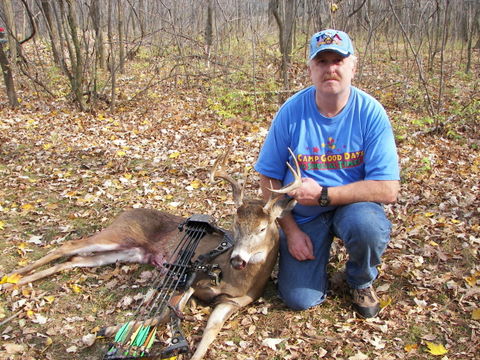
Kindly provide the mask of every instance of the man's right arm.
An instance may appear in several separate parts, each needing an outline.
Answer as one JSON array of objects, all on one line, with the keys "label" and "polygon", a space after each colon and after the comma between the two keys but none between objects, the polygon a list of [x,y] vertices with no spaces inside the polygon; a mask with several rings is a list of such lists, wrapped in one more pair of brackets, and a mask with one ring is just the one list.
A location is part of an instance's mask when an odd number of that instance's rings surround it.
[{"label": "man's right arm", "polygon": [[[292,214],[290,213],[277,220],[284,232],[287,239],[288,248],[291,255],[299,261],[314,259],[312,242],[308,235],[303,232],[298,226]],[[283,186],[280,181],[260,174],[260,186],[264,200],[267,201],[272,195],[270,189],[279,189]]]}]

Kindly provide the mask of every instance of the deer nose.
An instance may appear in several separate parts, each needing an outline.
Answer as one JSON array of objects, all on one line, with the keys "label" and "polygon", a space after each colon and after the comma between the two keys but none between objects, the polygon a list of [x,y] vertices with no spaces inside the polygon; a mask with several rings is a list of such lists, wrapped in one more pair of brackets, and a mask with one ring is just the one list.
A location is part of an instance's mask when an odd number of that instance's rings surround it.
[{"label": "deer nose", "polygon": [[230,263],[233,268],[237,270],[243,270],[246,266],[246,261],[242,259],[238,254],[230,259]]}]

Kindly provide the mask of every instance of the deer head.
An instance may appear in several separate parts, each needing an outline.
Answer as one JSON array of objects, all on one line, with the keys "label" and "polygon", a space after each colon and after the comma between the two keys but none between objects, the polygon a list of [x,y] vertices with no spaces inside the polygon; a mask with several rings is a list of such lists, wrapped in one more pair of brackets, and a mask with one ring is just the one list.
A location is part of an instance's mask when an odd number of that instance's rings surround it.
[{"label": "deer head", "polygon": [[[261,264],[265,262],[270,254],[274,251],[276,256],[279,234],[276,219],[281,217],[284,213],[290,211],[294,206],[296,202],[290,198],[282,196],[271,196],[267,202],[256,199],[244,199],[245,179],[242,188],[233,177],[228,174],[225,170],[226,161],[228,157],[228,152],[218,157],[210,173],[210,180],[215,183],[215,178],[220,178],[225,180],[231,184],[234,201],[237,207],[234,217],[234,222],[233,227],[235,244],[230,259],[230,263],[233,268],[238,270],[242,270],[246,268],[248,264]],[[297,160],[289,148],[289,150],[295,162],[296,170],[288,163],[287,164],[290,170],[295,177],[295,181],[287,186],[277,190],[271,190],[271,193],[284,194],[301,185],[300,169]]]}]

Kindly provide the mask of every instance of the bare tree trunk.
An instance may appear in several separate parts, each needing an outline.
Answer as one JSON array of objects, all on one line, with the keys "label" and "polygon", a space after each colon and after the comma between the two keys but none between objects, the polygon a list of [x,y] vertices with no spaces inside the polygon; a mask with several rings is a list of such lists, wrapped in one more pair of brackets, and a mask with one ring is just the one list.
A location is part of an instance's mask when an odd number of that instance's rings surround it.
[{"label": "bare tree trunk", "polygon": [[95,41],[96,59],[96,63],[100,69],[105,69],[105,54],[104,45],[103,34],[101,26],[101,16],[99,2],[96,0],[92,0],[91,2],[90,15],[95,33]]},{"label": "bare tree trunk", "polygon": [[290,65],[291,59],[293,32],[295,22],[296,0],[270,0],[269,7],[273,14],[277,23],[279,30],[279,39],[280,51],[282,56],[281,69],[284,87],[285,89],[289,89],[289,83],[288,72]]},{"label": "bare tree trunk", "polygon": [[17,42],[15,38],[16,36],[16,27],[14,17],[14,13],[12,4],[11,0],[2,0],[2,3],[5,16],[5,21],[7,28],[8,32],[9,54],[10,62],[10,66],[15,66],[17,55]]},{"label": "bare tree trunk", "polygon": [[119,72],[123,75],[125,68],[125,47],[126,41],[125,43],[124,24],[124,9],[122,4],[122,0],[117,0],[117,9],[118,13],[117,22],[118,39],[119,55]]},{"label": "bare tree trunk", "polygon": [[[77,11],[75,1],[66,0],[68,8],[66,13],[67,21],[70,32],[70,35],[72,42],[67,42],[68,47],[71,58],[72,76],[72,90],[76,101],[81,110],[85,112],[86,106],[83,97],[84,73],[84,65],[82,51],[82,46],[78,34]],[[73,43],[73,49],[71,46]],[[63,6],[63,1],[61,3]]]},{"label": "bare tree trunk", "polygon": [[444,12],[443,30],[441,51],[440,55],[441,59],[440,66],[440,74],[439,87],[437,107],[437,112],[441,111],[444,86],[444,55],[448,32],[448,22],[449,6],[450,0],[446,0]]},{"label": "bare tree trunk", "polygon": [[7,95],[9,102],[9,106],[16,108],[19,104],[16,94],[14,82],[10,64],[8,59],[4,51],[3,47],[4,42],[7,42],[4,38],[5,33],[2,28],[0,31],[0,65],[2,69]]},{"label": "bare tree trunk", "polygon": [[41,8],[46,22],[48,33],[50,38],[53,57],[54,63],[64,68],[61,64],[61,57],[59,54],[58,45],[59,41],[59,36],[57,27],[52,15],[51,6],[52,6],[49,0],[41,0]]},{"label": "bare tree trunk", "polygon": [[477,9],[472,9],[472,3],[470,2],[468,3],[467,20],[467,27],[466,31],[467,37],[467,61],[465,69],[465,73],[470,73],[471,69],[472,57],[473,43],[473,39],[475,32],[476,25],[479,21],[478,17],[480,16],[480,7],[477,3]]},{"label": "bare tree trunk", "polygon": [[115,0],[108,0],[108,23],[107,27],[108,27],[107,33],[108,39],[110,46],[110,62],[109,67],[111,75],[111,91],[110,112],[114,112],[115,108],[116,84],[116,71],[115,50],[113,36],[113,27],[112,23],[113,19],[113,6],[112,2]]},{"label": "bare tree trunk", "polygon": [[138,20],[140,29],[140,33],[143,38],[145,26],[145,5],[144,0],[139,0],[138,11]]},{"label": "bare tree trunk", "polygon": [[212,0],[208,0],[207,13],[207,18],[205,28],[205,50],[207,57],[207,67],[209,67],[210,61],[210,55],[211,47],[213,43],[213,2]]}]

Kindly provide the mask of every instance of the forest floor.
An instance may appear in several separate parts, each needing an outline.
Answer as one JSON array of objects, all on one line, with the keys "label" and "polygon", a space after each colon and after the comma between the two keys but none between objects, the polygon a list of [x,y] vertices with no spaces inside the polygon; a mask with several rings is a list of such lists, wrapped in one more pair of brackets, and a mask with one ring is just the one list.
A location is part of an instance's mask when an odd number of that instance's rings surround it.
[{"label": "forest floor", "polygon": [[[253,165],[278,104],[278,97],[271,85],[275,66],[261,66],[254,90],[246,75],[232,70],[224,75],[177,81],[164,80],[154,86],[144,73],[145,68],[136,63],[118,82],[119,96],[114,114],[99,104],[95,112],[81,113],[65,97],[47,98],[25,84],[18,88],[21,106],[13,111],[3,103],[0,113],[0,276],[31,262],[67,240],[91,234],[106,226],[123,210],[132,207],[154,208],[185,216],[199,213],[213,215],[221,226],[229,227],[234,209],[229,186],[208,184],[208,171],[216,157],[227,149],[231,149],[230,172],[241,176],[245,168]],[[479,187],[480,107],[478,92],[479,68],[469,75],[451,68],[445,81],[443,110],[435,118],[424,114],[425,94],[414,75],[406,75],[402,62],[378,59],[374,63],[364,67],[356,85],[378,98],[385,106],[395,129],[401,165],[402,186],[398,203],[385,207],[393,224],[392,240],[385,254],[376,285],[383,307],[378,317],[367,320],[358,319],[351,309],[345,285],[338,280],[325,303],[308,311],[292,312],[281,303],[272,281],[261,300],[243,309],[228,322],[207,353],[207,359],[470,359],[478,358],[480,346],[480,191]],[[144,288],[153,270],[147,266],[119,264],[100,268],[71,270],[0,295],[0,359],[99,359],[108,341],[87,336],[106,324],[113,324],[129,317],[136,305],[135,294]],[[185,322],[186,337],[191,344],[198,343],[209,309],[197,305],[189,308],[188,315],[193,321]],[[341,272],[347,256],[338,240],[333,249],[330,269],[333,279]],[[292,88],[300,89],[308,84],[303,65],[294,67]],[[258,195],[258,176],[251,170],[246,188],[250,196]]]}]

